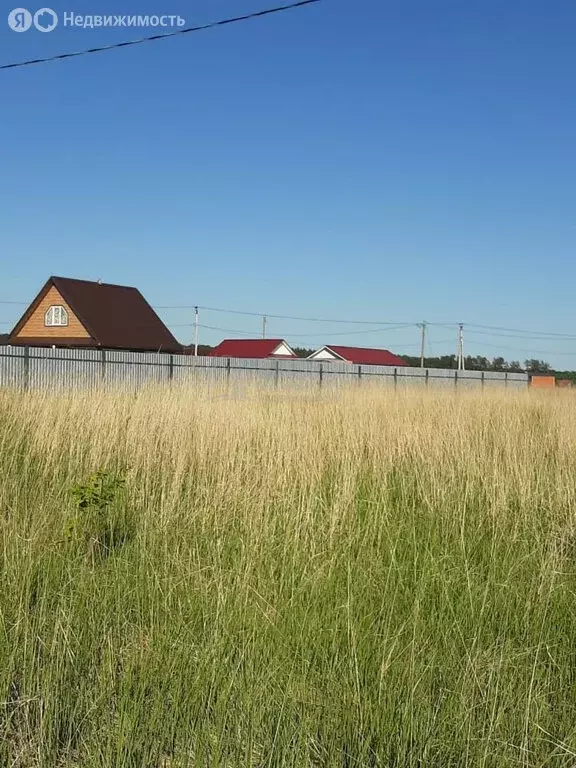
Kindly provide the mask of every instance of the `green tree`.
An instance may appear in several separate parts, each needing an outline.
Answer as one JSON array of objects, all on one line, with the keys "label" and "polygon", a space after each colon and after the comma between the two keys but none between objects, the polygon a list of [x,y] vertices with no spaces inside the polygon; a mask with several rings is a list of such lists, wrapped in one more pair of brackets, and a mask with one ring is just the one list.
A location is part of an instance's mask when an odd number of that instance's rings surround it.
[{"label": "green tree", "polygon": [[490,367],[493,371],[503,372],[507,370],[507,363],[503,357],[496,357],[492,359]]},{"label": "green tree", "polygon": [[315,350],[313,349],[298,347],[293,347],[293,349],[296,354],[299,358],[306,358],[310,356]]},{"label": "green tree", "polygon": [[467,370],[482,371],[489,370],[490,366],[489,360],[485,357],[481,356],[467,356],[465,359],[465,366]]},{"label": "green tree", "polygon": [[541,360],[535,359],[529,359],[525,361],[525,367],[527,372],[532,373],[550,373],[552,370],[550,365],[546,362]]}]

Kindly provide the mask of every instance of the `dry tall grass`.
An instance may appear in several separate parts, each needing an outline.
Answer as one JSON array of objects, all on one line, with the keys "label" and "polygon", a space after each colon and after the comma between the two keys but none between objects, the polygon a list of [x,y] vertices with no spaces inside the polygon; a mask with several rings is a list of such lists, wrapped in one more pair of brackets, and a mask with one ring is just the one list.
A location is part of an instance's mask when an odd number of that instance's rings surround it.
[{"label": "dry tall grass", "polygon": [[[174,388],[129,393],[20,394],[0,391],[0,765],[21,768],[67,766],[142,768],[211,766],[574,766],[576,760],[576,402],[570,393],[393,393],[367,389],[318,394],[247,391],[236,399]],[[96,563],[69,545],[64,531],[74,509],[68,490],[99,467],[114,471],[127,467],[128,506],[135,519],[135,537]]]}]

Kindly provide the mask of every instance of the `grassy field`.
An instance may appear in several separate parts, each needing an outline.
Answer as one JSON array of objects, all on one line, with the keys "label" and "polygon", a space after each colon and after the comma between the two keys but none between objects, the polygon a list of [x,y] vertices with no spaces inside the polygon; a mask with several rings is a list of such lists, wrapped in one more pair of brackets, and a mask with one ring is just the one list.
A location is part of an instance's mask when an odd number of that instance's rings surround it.
[{"label": "grassy field", "polygon": [[[248,393],[236,400],[178,389],[122,393],[47,395],[0,392],[0,766],[18,768],[109,768],[422,766],[576,766],[576,400],[568,393],[389,393],[367,389],[319,395]],[[90,487],[88,479],[97,469],[106,473]]]}]

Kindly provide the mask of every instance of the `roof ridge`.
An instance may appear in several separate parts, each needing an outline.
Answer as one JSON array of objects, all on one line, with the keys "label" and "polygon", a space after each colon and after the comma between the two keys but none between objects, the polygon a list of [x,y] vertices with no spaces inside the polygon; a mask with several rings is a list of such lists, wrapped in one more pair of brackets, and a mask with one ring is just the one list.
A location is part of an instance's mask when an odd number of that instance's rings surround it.
[{"label": "roof ridge", "polygon": [[328,344],[324,347],[330,348],[353,349],[371,351],[378,351],[391,352],[388,349],[379,347],[362,347],[345,345],[337,344]]},{"label": "roof ridge", "polygon": [[109,283],[97,280],[90,280],[53,275],[48,279],[54,282],[54,280],[88,284],[91,285],[99,285],[109,287],[119,288],[133,290],[140,292],[138,288],[134,286],[132,286],[114,283]]}]

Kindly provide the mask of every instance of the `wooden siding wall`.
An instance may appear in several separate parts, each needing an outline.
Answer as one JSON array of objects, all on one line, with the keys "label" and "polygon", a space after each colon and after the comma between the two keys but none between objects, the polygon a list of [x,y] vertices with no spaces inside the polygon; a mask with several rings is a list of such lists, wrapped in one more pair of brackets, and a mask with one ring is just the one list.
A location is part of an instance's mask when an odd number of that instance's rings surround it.
[{"label": "wooden siding wall", "polygon": [[[15,338],[90,338],[89,334],[64,300],[56,288],[52,286],[31,315],[17,334]],[[45,327],[45,313],[51,305],[63,305],[68,313],[68,325],[63,327]]]}]

